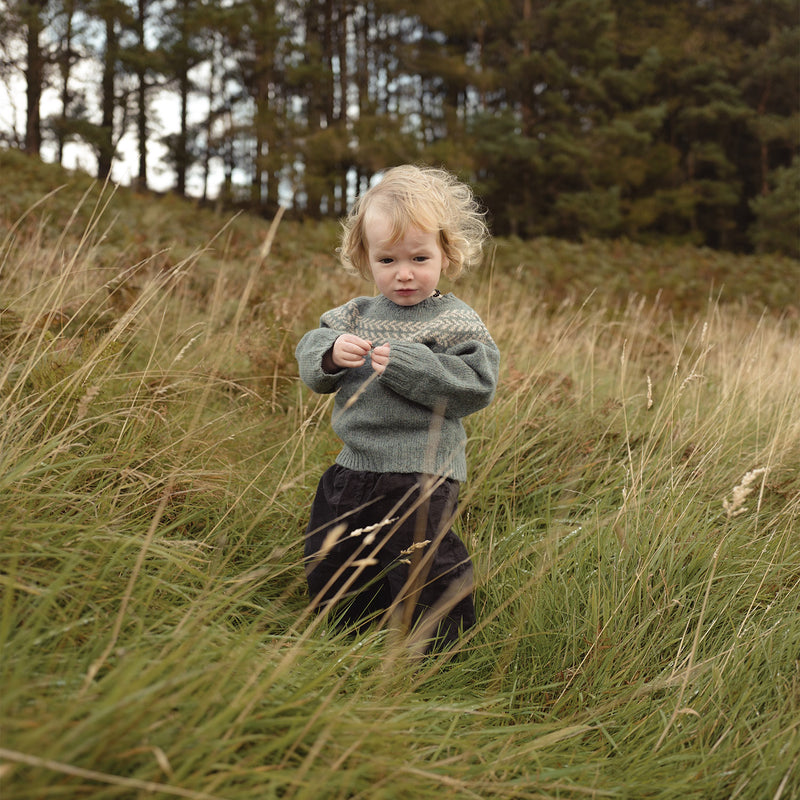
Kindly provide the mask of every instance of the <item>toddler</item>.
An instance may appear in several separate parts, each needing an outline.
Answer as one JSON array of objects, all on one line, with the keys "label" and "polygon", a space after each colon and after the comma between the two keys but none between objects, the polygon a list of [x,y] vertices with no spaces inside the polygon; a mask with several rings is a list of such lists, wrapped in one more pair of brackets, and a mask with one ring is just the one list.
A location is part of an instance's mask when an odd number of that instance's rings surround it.
[{"label": "toddler", "polygon": [[336,393],[331,425],[344,444],[333,465],[322,475],[311,510],[305,543],[307,582],[313,606],[318,609],[335,608],[339,623],[358,626],[380,618],[397,620],[429,648],[455,642],[459,632],[475,623],[472,564],[464,545],[452,530],[460,483],[467,478],[463,418],[490,404],[498,378],[499,350],[476,312],[453,295],[436,289],[441,275],[453,278],[479,259],[488,231],[471,189],[444,170],[406,165],[387,170],[380,181],[358,198],[344,225],[340,256],[344,266],[373,281],[378,295],[358,297],[321,315],[320,326],[304,335],[295,350],[301,378],[315,393]]}]

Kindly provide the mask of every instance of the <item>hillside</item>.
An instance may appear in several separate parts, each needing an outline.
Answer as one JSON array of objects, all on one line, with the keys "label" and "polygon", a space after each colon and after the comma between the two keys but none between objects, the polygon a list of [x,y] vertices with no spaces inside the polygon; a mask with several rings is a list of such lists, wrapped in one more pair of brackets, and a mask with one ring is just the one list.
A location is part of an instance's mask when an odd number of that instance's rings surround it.
[{"label": "hillside", "polygon": [[2,152],[0,160],[0,791],[3,800],[38,798],[245,800],[576,800],[587,797],[627,800],[793,800],[800,796],[800,468],[800,368],[795,261],[624,243],[499,240],[491,264],[458,282],[456,292],[480,312],[502,353],[500,385],[492,405],[467,419],[469,478],[462,486],[455,526],[475,563],[477,622],[448,653],[420,661],[397,629],[338,634],[308,607],[302,546],[310,501],[320,475],[340,448],[330,426],[330,399],[305,390],[296,377],[295,342],[325,309],[368,287],[335,268],[336,224],[222,215],[170,197],[140,196]]},{"label": "hillside", "polygon": [[[192,278],[198,291],[208,290],[221,263],[237,279],[248,276],[267,234],[270,222],[248,214],[218,213],[172,196],[140,195],[123,188],[104,187],[88,178],[7,150],[0,152],[0,225],[7,229],[15,225],[26,231],[36,226],[42,241],[61,239],[79,241],[91,223],[92,249],[109,276],[145,262],[151,267],[163,268],[191,258]],[[632,297],[643,298],[677,314],[701,312],[712,302],[746,304],[755,314],[765,310],[797,316],[800,262],[782,256],[744,256],[702,248],[654,243],[649,247],[622,241],[593,241],[578,243],[546,238],[529,241],[504,238],[496,240],[490,255],[492,271],[503,289],[524,293],[538,304],[556,307],[565,300],[582,301],[594,293],[610,305],[626,304]],[[270,283],[269,276],[297,276],[297,264],[319,265],[322,281],[331,279],[338,231],[336,223],[282,220],[265,270],[256,270],[252,305],[260,302],[259,287]]]}]

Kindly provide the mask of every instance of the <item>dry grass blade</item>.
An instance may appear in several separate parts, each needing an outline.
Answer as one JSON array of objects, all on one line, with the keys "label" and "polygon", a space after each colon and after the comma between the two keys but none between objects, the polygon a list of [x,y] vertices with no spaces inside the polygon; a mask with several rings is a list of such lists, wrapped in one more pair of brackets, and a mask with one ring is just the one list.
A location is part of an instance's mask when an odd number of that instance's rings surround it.
[{"label": "dry grass blade", "polygon": [[[630,282],[649,274],[700,274],[708,253],[679,249],[680,263],[667,264],[669,253],[624,244],[501,243],[491,273],[468,278],[456,291],[485,318],[503,353],[501,384],[492,407],[467,420],[469,477],[452,522],[474,560],[478,624],[442,656],[413,659],[441,614],[471,586],[461,585],[400,643],[379,626],[338,633],[305,596],[303,534],[315,482],[340,447],[328,426],[331,399],[312,397],[298,386],[291,345],[334,298],[361,287],[318,266],[330,263],[336,229],[293,222],[240,217],[224,224],[201,208],[150,198],[142,209],[121,191],[82,190],[64,207],[65,186],[0,234],[0,349],[0,717],[3,721],[2,796],[176,796],[196,799],[433,798],[658,797],[662,800],[788,799],[798,794],[797,753],[800,551],[796,546],[800,512],[800,360],[796,320],[727,303],[680,310],[629,296]],[[325,546],[356,536],[353,572],[370,566],[384,537],[418,510],[404,505],[359,531],[334,530]],[[736,274],[754,274],[778,297],[797,267],[761,257],[736,262]],[[423,586],[435,538],[421,529],[408,553],[410,599]],[[590,295],[588,263],[612,280],[627,263],[624,294],[592,293],[583,303],[553,296],[549,282],[579,298]],[[137,289],[124,311],[114,310],[105,286],[135,272]],[[200,219],[228,232],[218,251],[194,243]]]},{"label": "dry grass blade", "polygon": [[219,796],[190,790],[164,783],[134,779],[82,768],[52,760],[0,747],[0,758],[12,762],[104,784],[153,793],[157,793],[194,800],[226,800]]}]

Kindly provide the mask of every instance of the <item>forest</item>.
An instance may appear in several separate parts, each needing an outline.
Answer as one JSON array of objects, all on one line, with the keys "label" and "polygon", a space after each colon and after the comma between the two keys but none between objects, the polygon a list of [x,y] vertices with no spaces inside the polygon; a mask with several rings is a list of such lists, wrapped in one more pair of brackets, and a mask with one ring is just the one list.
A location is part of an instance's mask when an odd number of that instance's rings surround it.
[{"label": "forest", "polygon": [[[643,243],[667,241],[741,252],[776,252],[800,257],[800,3],[796,0],[471,0],[353,2],[347,0],[0,0],[0,81],[24,87],[24,110],[0,131],[0,146],[40,156],[46,146],[60,163],[67,143],[81,141],[94,155],[98,179],[108,178],[123,135],[133,138],[138,156],[137,189],[147,190],[154,168],[152,146],[158,142],[175,192],[185,196],[193,179],[203,200],[242,206],[269,218],[282,204],[290,215],[312,219],[342,216],[352,199],[383,168],[407,161],[445,165],[472,183],[490,213],[494,233],[526,239],[542,236],[570,239],[617,238]],[[223,176],[214,199],[208,186],[211,173]],[[175,114],[174,130],[162,118],[165,105]]]}]

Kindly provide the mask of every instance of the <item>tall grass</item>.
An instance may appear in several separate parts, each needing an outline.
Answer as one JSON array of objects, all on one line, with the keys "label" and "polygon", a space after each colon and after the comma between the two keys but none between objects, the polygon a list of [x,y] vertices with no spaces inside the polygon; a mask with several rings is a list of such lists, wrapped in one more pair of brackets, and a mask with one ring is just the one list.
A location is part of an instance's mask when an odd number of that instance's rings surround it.
[{"label": "tall grass", "polygon": [[282,269],[257,247],[248,258],[234,255],[226,224],[166,268],[160,256],[108,268],[97,258],[108,231],[102,198],[75,235],[45,236],[46,222],[12,228],[0,250],[0,654],[0,797],[12,798],[579,798],[792,798],[800,796],[800,358],[793,320],[712,301],[697,315],[676,317],[653,301],[634,298],[622,306],[598,293],[546,310],[519,288],[519,272],[500,268],[469,278],[457,291],[484,316],[504,355],[502,379],[495,404],[469,420],[471,478],[463,488],[457,527],[476,561],[478,622],[454,651],[419,662],[386,630],[347,636],[307,610],[301,540],[314,483],[338,449],[328,423],[330,403],[298,385],[291,356],[296,337],[323,309],[358,290],[309,255]]}]

